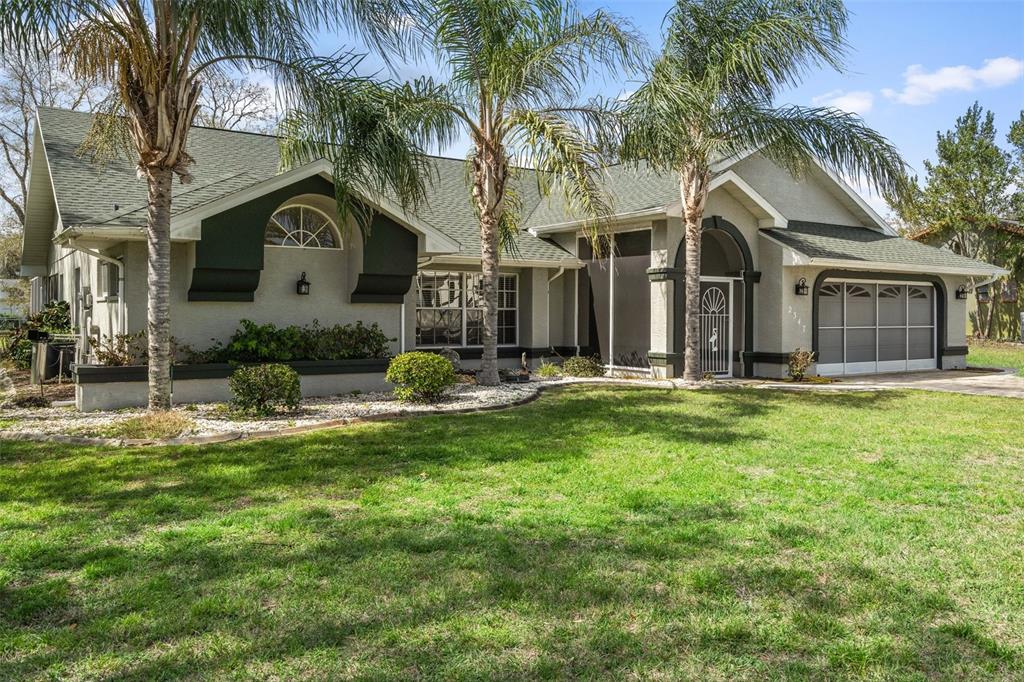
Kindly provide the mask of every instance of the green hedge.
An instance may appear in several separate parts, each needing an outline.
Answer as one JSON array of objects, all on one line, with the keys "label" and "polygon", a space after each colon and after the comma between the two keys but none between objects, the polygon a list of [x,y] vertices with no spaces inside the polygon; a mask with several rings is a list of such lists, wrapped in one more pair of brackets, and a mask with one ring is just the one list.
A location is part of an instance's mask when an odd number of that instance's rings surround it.
[{"label": "green hedge", "polygon": [[394,394],[401,401],[436,402],[443,396],[446,390],[457,381],[452,361],[438,354],[414,351],[401,354],[390,361],[386,376],[387,381],[395,384]]},{"label": "green hedge", "polygon": [[229,379],[229,386],[234,398],[235,405],[243,411],[260,415],[271,414],[282,408],[292,410],[297,409],[301,401],[300,377],[293,368],[280,364],[264,364],[238,368]]},{"label": "green hedge", "polygon": [[394,339],[389,338],[376,323],[367,326],[362,323],[324,327],[315,321],[312,325],[279,327],[271,323],[259,325],[249,320],[242,320],[240,326],[226,344],[218,343],[206,351],[195,351],[189,348],[180,349],[186,363],[195,364],[218,362],[256,363],[302,361],[389,358],[389,345]]}]

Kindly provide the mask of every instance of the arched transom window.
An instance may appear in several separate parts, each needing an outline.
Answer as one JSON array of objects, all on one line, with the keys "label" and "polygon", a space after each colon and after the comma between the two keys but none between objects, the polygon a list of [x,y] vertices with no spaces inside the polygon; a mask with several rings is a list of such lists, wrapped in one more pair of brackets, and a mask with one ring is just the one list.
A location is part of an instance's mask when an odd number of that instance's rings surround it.
[{"label": "arched transom window", "polygon": [[341,243],[334,223],[324,212],[311,207],[299,205],[282,208],[272,215],[266,227],[264,244],[268,245],[315,248],[341,248]]}]

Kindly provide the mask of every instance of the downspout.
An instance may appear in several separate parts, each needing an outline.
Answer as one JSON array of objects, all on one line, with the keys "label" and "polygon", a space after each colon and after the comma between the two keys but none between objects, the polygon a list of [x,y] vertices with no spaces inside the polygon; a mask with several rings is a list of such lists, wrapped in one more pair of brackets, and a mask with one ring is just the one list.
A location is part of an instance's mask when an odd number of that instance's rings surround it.
[{"label": "downspout", "polygon": [[405,353],[405,320],[406,304],[403,298],[400,308],[400,353]]},{"label": "downspout", "polygon": [[574,323],[573,334],[573,342],[575,349],[575,355],[579,356],[580,352],[579,337],[579,270],[577,270],[574,282],[574,304],[573,319]]},{"label": "downspout", "polygon": [[546,322],[548,337],[547,339],[549,347],[553,347],[551,343],[551,337],[550,326],[551,322],[550,307],[550,295],[551,283],[565,273],[565,266],[560,266],[554,275],[547,279],[546,295],[546,307],[547,311],[546,315],[547,319]]},{"label": "downspout", "polygon": [[67,246],[74,250],[95,258],[106,263],[112,264],[117,268],[118,274],[118,318],[119,334],[127,334],[127,316],[124,286],[125,278],[125,267],[122,261],[105,255],[99,252],[77,245],[73,239],[67,241]]},{"label": "downspout", "polygon": [[614,310],[615,288],[615,259],[614,255],[616,247],[615,242],[615,235],[611,234],[609,249],[609,340],[608,344],[609,348],[609,361],[608,366],[610,372],[614,373],[614,345],[615,315]]}]

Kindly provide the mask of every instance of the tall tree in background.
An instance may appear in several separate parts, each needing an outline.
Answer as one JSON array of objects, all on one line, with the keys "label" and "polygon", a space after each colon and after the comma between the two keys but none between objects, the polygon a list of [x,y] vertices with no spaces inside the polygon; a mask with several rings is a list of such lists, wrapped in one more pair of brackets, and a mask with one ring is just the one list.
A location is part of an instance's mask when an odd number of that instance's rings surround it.
[{"label": "tall tree in background", "polygon": [[111,88],[106,113],[97,116],[87,143],[97,156],[131,153],[148,188],[148,354],[149,408],[156,411],[170,408],[170,226],[173,177],[188,183],[192,159],[187,151],[188,133],[196,118],[203,78],[229,69],[264,70],[273,76],[284,104],[328,119],[340,145],[328,150],[334,161],[339,214],[345,218],[357,196],[352,187],[372,196],[387,193],[404,203],[415,203],[424,195],[425,166],[417,127],[411,128],[398,94],[355,73],[358,57],[348,53],[320,58],[313,49],[314,32],[320,28],[357,30],[367,43],[385,49],[399,50],[408,38],[405,21],[410,9],[399,0],[50,0],[10,0],[0,4],[0,54],[36,60],[49,53],[58,53],[66,70],[76,79],[100,81]]},{"label": "tall tree in background", "polygon": [[199,106],[195,120],[195,124],[210,127],[272,134],[277,125],[277,112],[270,89],[260,83],[241,77],[234,77],[226,73],[209,73],[203,80]]},{"label": "tall tree in background", "polygon": [[[1020,148],[1015,156],[999,146],[994,114],[975,103],[956,122],[953,130],[937,133],[936,162],[924,160],[925,178],[923,186],[913,177],[911,188],[899,201],[890,201],[907,227],[908,236],[930,243],[945,246],[962,255],[1013,269],[1024,251],[1024,239],[1006,224],[1019,213],[1015,203],[1022,202],[1020,184],[1024,177]],[[1002,284],[993,282],[989,304],[980,311],[975,331],[985,338],[990,336],[994,319],[1000,304]],[[1024,125],[1019,120],[1008,136],[1011,145],[1024,134]]]},{"label": "tall tree in background", "polygon": [[18,228],[24,224],[24,201],[26,196],[32,139],[36,110],[41,106],[94,111],[104,98],[106,91],[96,79],[78,80],[70,77],[60,69],[58,58],[53,54],[30,56],[14,52],[0,57],[0,157],[0,199],[3,203],[0,209],[14,214]]},{"label": "tall tree in background", "polygon": [[[538,169],[544,193],[557,185],[571,212],[595,224],[608,213],[599,177],[604,161],[600,137],[609,113],[600,106],[579,104],[575,101],[594,64],[630,68],[639,50],[637,38],[606,12],[583,16],[570,0],[429,0],[413,22],[432,43],[434,55],[449,77],[445,85],[423,80],[416,85],[432,98],[432,107],[423,109],[421,115],[438,129],[467,132],[471,142],[469,179],[472,203],[479,217],[484,311],[480,384],[494,385],[499,382],[497,362],[499,261],[502,248],[513,249],[520,218],[511,179],[513,163]],[[304,155],[320,155],[336,140],[332,130],[291,122],[302,129],[305,141]]]},{"label": "tall tree in background", "polygon": [[1011,197],[1011,208],[1014,219],[1019,222],[1024,222],[1024,111],[1021,111],[1017,120],[1012,123],[1006,139],[1011,147],[1011,155],[1016,182],[1016,187]]},{"label": "tall tree in background", "polygon": [[799,177],[817,160],[836,172],[860,178],[876,189],[898,194],[905,166],[896,148],[855,115],[833,109],[774,105],[774,99],[782,89],[798,84],[810,69],[821,67],[841,68],[848,15],[841,0],[679,0],[669,15],[665,47],[649,72],[646,82],[629,98],[625,110],[623,156],[636,163],[647,162],[656,169],[678,175],[685,227],[685,380],[698,381],[702,376],[699,361],[699,321],[701,229],[713,161],[755,150]]}]

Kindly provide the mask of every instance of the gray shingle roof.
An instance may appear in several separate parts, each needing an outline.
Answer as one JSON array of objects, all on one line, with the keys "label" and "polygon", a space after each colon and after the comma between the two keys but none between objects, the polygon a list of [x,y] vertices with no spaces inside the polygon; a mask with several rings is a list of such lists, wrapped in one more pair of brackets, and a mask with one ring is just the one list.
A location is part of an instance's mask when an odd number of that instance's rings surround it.
[{"label": "gray shingle roof", "polygon": [[[147,195],[145,182],[137,177],[135,163],[126,159],[116,159],[101,165],[79,155],[78,151],[91,126],[91,114],[50,108],[39,108],[39,119],[62,222],[67,227],[79,225],[116,228],[137,227],[145,225]],[[190,132],[188,150],[196,161],[192,167],[193,181],[186,185],[175,183],[173,189],[172,214],[178,214],[229,195],[275,176],[281,172],[277,137],[264,135],[199,127]],[[465,161],[435,157],[437,177],[429,203],[420,209],[418,217],[461,244],[461,255],[478,257],[480,252],[478,223],[465,182]],[[519,257],[524,259],[561,261],[572,256],[552,242],[522,232],[517,239]],[[529,215],[540,199],[531,171],[522,171],[519,186],[523,215]],[[506,257],[509,265],[514,264],[514,258]]]},{"label": "gray shingle roof", "polygon": [[[614,214],[621,214],[660,209],[680,199],[678,182],[672,173],[661,174],[654,171],[644,163],[638,168],[625,165],[610,166],[607,170],[607,181]],[[560,193],[554,190],[549,197],[541,199],[524,224],[527,229],[549,225],[562,224],[573,220]]]},{"label": "gray shingle roof", "polygon": [[958,255],[948,250],[931,247],[914,241],[861,228],[795,221],[790,221],[787,228],[773,228],[760,230],[765,234],[802,254],[811,258],[870,262],[939,270],[955,269],[966,272],[976,272],[980,275],[992,274],[1000,268]]}]

